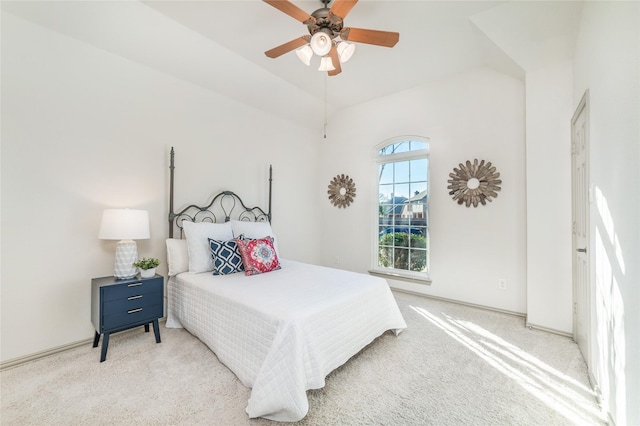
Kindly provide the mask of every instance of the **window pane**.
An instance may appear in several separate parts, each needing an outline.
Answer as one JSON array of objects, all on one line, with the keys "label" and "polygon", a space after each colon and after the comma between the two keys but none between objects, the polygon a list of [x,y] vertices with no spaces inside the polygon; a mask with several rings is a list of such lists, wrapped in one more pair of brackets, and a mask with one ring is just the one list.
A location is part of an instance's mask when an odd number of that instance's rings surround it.
[{"label": "window pane", "polygon": [[412,202],[417,202],[420,200],[424,201],[426,199],[427,195],[426,191],[427,187],[426,182],[412,182],[409,187],[410,188],[411,198],[410,198]]},{"label": "window pane", "polygon": [[393,188],[393,184],[385,184],[379,186],[379,199],[383,202],[390,203],[391,201],[394,189]]},{"label": "window pane", "polygon": [[413,181],[420,180],[426,180],[427,172],[427,159],[419,159],[417,160],[411,160],[411,169],[410,171]]},{"label": "window pane", "polygon": [[426,256],[427,254],[426,250],[410,250],[410,270],[420,272],[426,270],[427,260]]},{"label": "window pane", "polygon": [[379,180],[380,184],[386,184],[393,183],[393,163],[384,163],[379,165]]},{"label": "window pane", "polygon": [[391,224],[393,220],[388,220],[394,218],[392,217],[393,213],[394,205],[390,204],[380,204],[379,209],[379,215],[383,218],[385,218],[385,220],[380,222],[380,224]]},{"label": "window pane", "polygon": [[388,268],[392,267],[393,261],[392,248],[385,246],[379,245],[378,265],[381,267]]},{"label": "window pane", "polygon": [[427,149],[427,143],[422,141],[411,141],[411,150],[420,150]]},{"label": "window pane", "polygon": [[394,245],[397,247],[409,247],[409,234],[408,234],[406,229],[395,229],[394,236]]},{"label": "window pane", "polygon": [[409,264],[409,249],[404,249],[398,248],[394,250],[394,269],[409,270],[408,266]]},{"label": "window pane", "polygon": [[410,149],[410,143],[411,142],[407,141],[405,142],[401,142],[394,144],[393,150],[393,154],[394,153],[408,152]]},{"label": "window pane", "polygon": [[403,183],[394,185],[394,203],[398,204],[402,204],[410,198],[410,183]]},{"label": "window pane", "polygon": [[410,182],[410,161],[404,161],[402,162],[398,162],[394,163],[394,179],[396,183],[403,182]]}]

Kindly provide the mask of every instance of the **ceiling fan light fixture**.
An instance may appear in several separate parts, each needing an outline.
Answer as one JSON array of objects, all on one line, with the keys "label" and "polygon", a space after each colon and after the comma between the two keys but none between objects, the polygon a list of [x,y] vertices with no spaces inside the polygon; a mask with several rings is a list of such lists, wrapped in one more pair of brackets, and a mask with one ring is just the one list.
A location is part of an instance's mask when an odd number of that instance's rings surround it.
[{"label": "ceiling fan light fixture", "polygon": [[355,44],[342,41],[338,43],[337,48],[338,55],[341,63],[347,62],[352,56],[355,50]]},{"label": "ceiling fan light fixture", "polygon": [[[330,8],[328,6],[333,0],[320,0],[325,6],[309,14],[294,4],[292,0],[262,0],[266,3],[298,21],[306,27],[308,34],[293,39],[264,52],[268,58],[276,58],[295,50],[300,60],[308,66],[315,55],[321,58],[320,71],[327,71],[328,76],[336,76],[342,72],[341,64],[350,60],[355,50],[354,42],[386,47],[394,47],[399,40],[399,33],[395,32],[349,27],[345,25],[344,19],[359,0],[334,0]],[[313,53],[309,55],[309,48]]]},{"label": "ceiling fan light fixture", "polygon": [[297,56],[305,65],[309,66],[313,55],[313,52],[310,46],[308,44],[300,48],[295,51]]},{"label": "ceiling fan light fixture", "polygon": [[323,56],[321,59],[320,67],[317,69],[320,71],[331,71],[335,70],[335,68],[332,61],[330,56]]},{"label": "ceiling fan light fixture", "polygon": [[323,57],[328,54],[332,46],[332,40],[329,34],[323,31],[319,31],[312,35],[310,42],[310,46],[313,52],[317,55]]}]

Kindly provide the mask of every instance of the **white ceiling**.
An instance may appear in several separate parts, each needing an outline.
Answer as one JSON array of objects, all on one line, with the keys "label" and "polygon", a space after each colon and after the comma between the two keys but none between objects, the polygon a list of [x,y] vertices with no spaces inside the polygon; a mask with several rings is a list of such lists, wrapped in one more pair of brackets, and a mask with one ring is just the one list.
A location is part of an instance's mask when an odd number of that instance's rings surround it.
[{"label": "white ceiling", "polygon": [[[315,127],[325,107],[334,111],[434,81],[445,76],[485,66],[521,79],[525,73],[545,64],[572,57],[582,1],[390,1],[360,0],[345,19],[345,26],[400,32],[400,42],[392,48],[358,44],[354,55],[338,76],[328,77],[317,70],[318,58],[308,68],[291,52],[275,59],[266,58],[264,51],[308,33],[304,25],[260,0],[138,1],[3,1],[2,10],[75,39],[282,117]],[[310,13],[323,5],[319,0],[293,1],[295,5]]]}]

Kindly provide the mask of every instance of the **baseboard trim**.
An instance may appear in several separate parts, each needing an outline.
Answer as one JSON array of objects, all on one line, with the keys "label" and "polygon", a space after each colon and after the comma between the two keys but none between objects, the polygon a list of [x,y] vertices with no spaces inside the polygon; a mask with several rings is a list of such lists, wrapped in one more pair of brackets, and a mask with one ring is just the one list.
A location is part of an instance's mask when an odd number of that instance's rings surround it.
[{"label": "baseboard trim", "polygon": [[470,303],[453,299],[450,299],[426,294],[414,291],[399,288],[391,287],[392,291],[401,292],[424,297],[448,302],[471,307],[497,312],[517,316],[525,319],[525,327],[542,331],[566,337],[573,338],[573,334],[554,329],[530,323],[527,319],[527,314],[519,312],[511,311],[492,307],[484,305]]},{"label": "baseboard trim", "polygon": [[562,331],[555,329],[542,326],[531,323],[527,320],[526,323],[526,327],[530,329],[533,329],[547,332],[571,338],[573,339],[573,334]]},{"label": "baseboard trim", "polygon": [[[93,344],[93,337],[86,339],[48,349],[38,352],[8,360],[0,363],[0,372],[9,369],[19,366],[28,362],[36,360],[58,353],[86,345]],[[136,331],[136,327],[131,329],[125,330],[117,333],[124,333]],[[165,322],[166,318],[159,319],[159,323]]]},{"label": "baseboard trim", "polygon": [[2,371],[19,366],[25,363],[39,359],[61,352],[79,347],[85,345],[92,344],[93,338],[83,340],[74,342],[69,344],[63,345],[38,352],[6,361],[0,363],[0,371]]},{"label": "baseboard trim", "polygon": [[526,318],[526,314],[518,312],[501,309],[484,305],[476,304],[471,303],[457,300],[440,297],[409,290],[399,288],[391,287],[391,290],[404,293],[420,296],[427,298],[448,302],[471,307],[487,310],[511,315],[523,318]]},{"label": "baseboard trim", "polygon": [[601,411],[601,412],[605,414],[607,419],[607,426],[616,426],[616,423],[613,418],[610,410],[603,410],[604,402],[600,387],[595,377],[591,368],[587,365],[588,378],[590,385],[594,392],[596,398],[597,404]]}]

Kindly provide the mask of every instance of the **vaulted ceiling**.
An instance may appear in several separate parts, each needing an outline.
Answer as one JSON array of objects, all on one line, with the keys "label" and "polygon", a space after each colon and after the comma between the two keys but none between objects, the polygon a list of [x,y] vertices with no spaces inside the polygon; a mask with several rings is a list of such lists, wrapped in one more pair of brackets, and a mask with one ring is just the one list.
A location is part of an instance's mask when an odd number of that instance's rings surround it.
[{"label": "vaulted ceiling", "polygon": [[[334,112],[377,98],[435,81],[446,76],[485,66],[520,79],[528,72],[551,62],[571,58],[582,7],[582,1],[390,1],[360,0],[345,19],[345,26],[400,32],[400,41],[393,49],[358,43],[355,53],[338,76],[326,77],[326,73],[317,71],[318,57],[308,68],[291,52],[275,59],[266,58],[264,51],[308,33],[304,25],[260,0],[230,1],[213,0],[185,1],[3,1],[1,10],[80,41],[282,117],[295,120],[303,125],[317,126],[317,115],[326,109]],[[323,6],[320,0],[291,1],[309,13]]]}]

